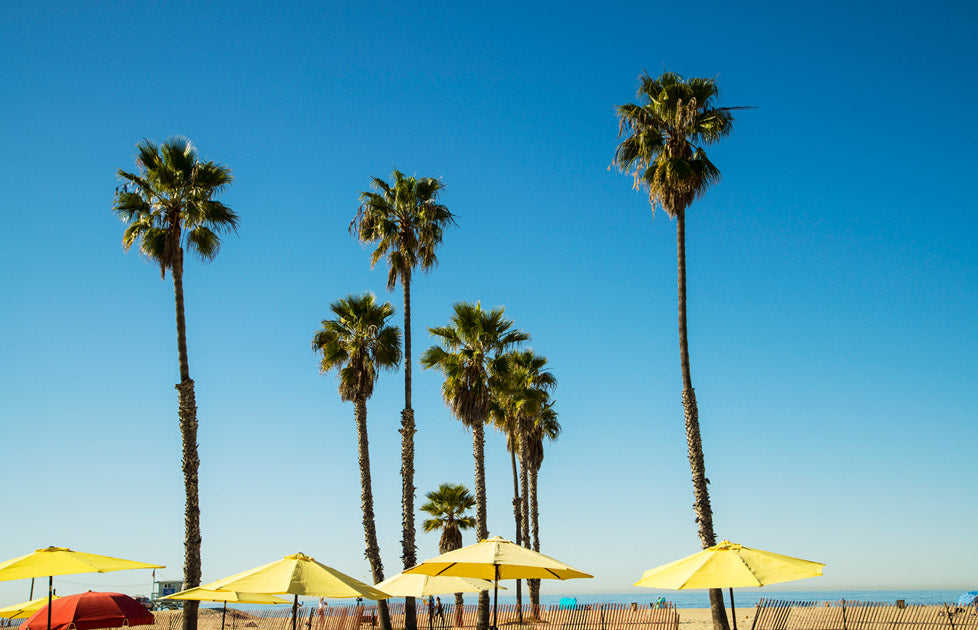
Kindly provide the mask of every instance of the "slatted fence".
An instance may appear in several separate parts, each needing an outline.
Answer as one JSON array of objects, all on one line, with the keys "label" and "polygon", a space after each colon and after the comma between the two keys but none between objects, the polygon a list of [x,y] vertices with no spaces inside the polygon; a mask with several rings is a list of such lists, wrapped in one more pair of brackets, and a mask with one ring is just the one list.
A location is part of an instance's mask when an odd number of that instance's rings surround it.
[{"label": "slatted fence", "polygon": [[831,602],[788,602],[762,599],[757,605],[752,630],[978,630],[978,609],[973,605],[965,608],[948,604],[899,606],[877,602],[858,602],[842,600]]},{"label": "slatted fence", "polygon": [[[533,617],[531,606],[525,605],[520,612],[515,604],[498,605],[498,627],[502,630],[679,630],[679,614],[671,604],[661,608],[643,607],[626,604],[594,604],[568,608],[557,605],[538,608],[538,616]],[[323,616],[319,615],[315,607],[303,607],[298,610],[296,630],[379,630],[380,626],[376,605],[360,606],[328,606]],[[419,600],[416,610],[418,630],[452,630],[458,628],[475,628],[477,624],[477,605],[466,605],[457,611],[453,603],[443,603],[443,614],[439,615]],[[225,624],[226,630],[292,630],[291,609],[271,608],[253,613],[229,609]],[[163,611],[155,613],[156,623],[145,630],[180,630],[182,622],[182,611]],[[388,604],[392,627],[396,630],[405,628],[404,602],[392,602]],[[220,630],[221,614],[209,611],[198,618],[198,630]]]}]

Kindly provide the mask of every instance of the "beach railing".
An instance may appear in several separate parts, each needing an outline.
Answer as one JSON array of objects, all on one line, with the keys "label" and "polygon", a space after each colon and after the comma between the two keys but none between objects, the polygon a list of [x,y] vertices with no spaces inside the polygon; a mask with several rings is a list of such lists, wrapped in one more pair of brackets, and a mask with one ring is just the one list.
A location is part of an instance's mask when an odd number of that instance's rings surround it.
[{"label": "beach railing", "polygon": [[978,630],[978,610],[975,606],[961,607],[949,604],[929,605],[899,605],[876,602],[861,602],[844,600],[828,602],[792,602],[761,599],[757,605],[752,630]]},{"label": "beach railing", "polygon": [[[538,617],[533,617],[531,606],[526,604],[520,612],[514,604],[503,604],[498,607],[498,627],[502,630],[679,630],[679,615],[672,603],[659,608],[639,606],[635,604],[592,604],[569,608],[556,605],[538,607]],[[376,604],[356,606],[328,606],[321,616],[315,607],[301,607],[297,614],[296,630],[380,630]],[[477,626],[477,605],[466,605],[457,611],[453,602],[443,604],[443,614],[439,615],[421,602],[416,608],[418,630],[438,630],[471,629]],[[243,611],[229,608],[224,630],[292,630],[291,608],[271,608],[253,611]],[[182,610],[155,612],[155,626],[146,630],[178,630],[182,625]],[[198,616],[198,630],[220,630],[221,613],[210,609]],[[404,602],[390,602],[388,606],[393,630],[405,628]],[[522,624],[518,613],[522,612]]]}]

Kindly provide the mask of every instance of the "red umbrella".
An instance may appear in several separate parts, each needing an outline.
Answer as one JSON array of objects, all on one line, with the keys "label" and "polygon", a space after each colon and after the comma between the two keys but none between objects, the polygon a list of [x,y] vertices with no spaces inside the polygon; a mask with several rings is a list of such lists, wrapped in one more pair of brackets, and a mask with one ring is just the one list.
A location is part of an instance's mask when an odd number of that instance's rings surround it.
[{"label": "red umbrella", "polygon": [[[51,630],[87,630],[153,624],[155,616],[142,605],[130,596],[118,593],[89,591],[84,593],[62,597],[51,603]],[[44,606],[22,624],[21,630],[48,630],[48,606]]]}]

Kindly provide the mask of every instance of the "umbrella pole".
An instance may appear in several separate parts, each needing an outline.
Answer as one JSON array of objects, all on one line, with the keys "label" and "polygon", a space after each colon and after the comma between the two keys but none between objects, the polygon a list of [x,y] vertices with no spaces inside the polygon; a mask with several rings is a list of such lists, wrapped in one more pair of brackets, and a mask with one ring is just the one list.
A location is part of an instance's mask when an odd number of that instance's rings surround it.
[{"label": "umbrella pole", "polygon": [[498,630],[497,621],[498,592],[499,568],[498,563],[494,567],[494,591],[493,614],[493,622],[492,626],[493,630]]},{"label": "umbrella pole", "polygon": [[225,600],[224,605],[222,611],[222,619],[221,630],[224,630],[225,626],[225,620],[227,607],[227,603]]},{"label": "umbrella pole", "polygon": [[53,589],[53,576],[49,576],[49,595],[47,621],[47,630],[50,630],[51,626],[52,615]]},{"label": "umbrella pole", "polygon": [[731,607],[731,614],[733,621],[733,630],[737,630],[737,626],[735,609],[733,591],[731,587],[729,590],[730,595]]},{"label": "umbrella pole", "polygon": [[298,605],[298,594],[294,594],[294,601],[292,609],[292,630],[296,630],[296,621]]}]

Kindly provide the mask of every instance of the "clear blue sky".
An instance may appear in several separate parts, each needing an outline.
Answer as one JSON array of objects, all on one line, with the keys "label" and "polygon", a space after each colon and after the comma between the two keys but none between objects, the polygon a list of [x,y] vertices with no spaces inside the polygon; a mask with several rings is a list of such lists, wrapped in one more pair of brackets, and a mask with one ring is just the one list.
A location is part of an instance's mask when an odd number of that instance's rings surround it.
[{"label": "clear blue sky", "polygon": [[[0,408],[4,520],[0,560],[51,544],[165,564],[161,577],[182,577],[182,483],[174,385],[178,378],[172,288],[151,264],[121,248],[122,223],[110,212],[118,168],[133,169],[136,142],[184,134],[206,158],[228,164],[237,179],[223,199],[242,221],[213,264],[188,263],[185,279],[190,359],[199,404],[204,578],[209,581],[299,550],[366,580],[352,406],[339,402],[334,375],[320,375],[309,343],[332,300],[367,289],[402,306],[346,229],[372,176],[389,177],[392,169],[444,179],[443,202],[459,216],[438,253],[441,266],[413,284],[416,355],[430,344],[425,328],[445,323],[456,299],[503,307],[553,365],[563,436],[547,453],[541,480],[543,550],[597,577],[547,588],[572,592],[624,592],[647,569],[697,550],[684,434],[676,325],[675,226],[609,165],[618,139],[614,105],[632,101],[641,70],[718,78],[723,104],[756,106],[738,114],[734,135],[709,150],[724,179],[690,210],[687,223],[690,347],[718,536],[827,563],[825,575],[798,588],[975,588],[975,446],[978,441],[978,222],[975,199],[975,7],[969,3],[704,3],[412,3],[409,7],[370,3],[38,3],[9,5],[0,16],[0,119],[4,120],[0,206],[5,245],[0,249]],[[418,501],[441,482],[472,483],[471,439],[441,402],[439,375],[415,369]],[[399,570],[399,420],[404,375],[384,375],[368,408],[380,543],[388,575]],[[500,436],[488,440],[490,532],[512,537],[508,459]],[[128,573],[58,581],[62,593],[106,584],[130,592],[148,592],[149,575]],[[0,582],[2,600],[25,599],[28,585]],[[420,533],[419,558],[436,554],[437,537]]]}]

